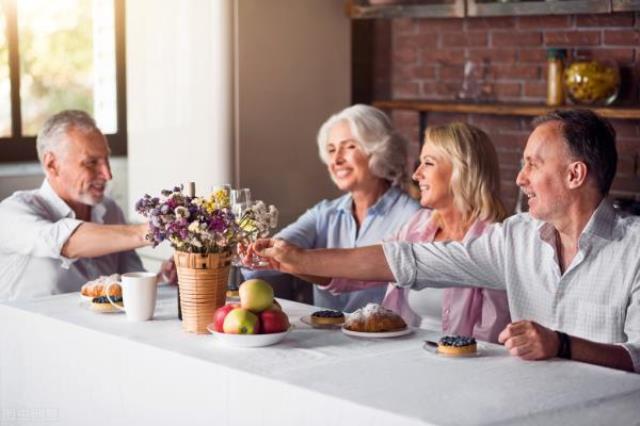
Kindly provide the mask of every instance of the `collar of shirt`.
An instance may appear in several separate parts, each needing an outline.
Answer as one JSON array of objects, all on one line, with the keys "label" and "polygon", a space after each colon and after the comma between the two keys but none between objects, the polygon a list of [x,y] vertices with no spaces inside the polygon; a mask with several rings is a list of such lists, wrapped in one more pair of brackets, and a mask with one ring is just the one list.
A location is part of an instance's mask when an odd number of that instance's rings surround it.
[{"label": "collar of shirt", "polygon": [[[367,211],[367,215],[375,214],[384,215],[390,210],[402,193],[400,189],[395,186],[391,186]],[[351,214],[353,213],[353,198],[349,193],[348,196],[343,198],[337,208],[339,211]]]},{"label": "collar of shirt", "polygon": [[[615,223],[616,213],[608,200],[603,199],[590,218],[582,232],[579,239],[579,249],[584,249],[593,243],[594,239],[598,237],[607,240],[612,239]],[[538,227],[540,239],[555,248],[556,244],[556,230],[551,224],[541,221]]]},{"label": "collar of shirt", "polygon": [[[45,179],[42,184],[40,190],[41,195],[47,202],[55,215],[56,214],[60,218],[76,218],[76,214],[70,207],[52,188],[47,179]],[[104,224],[104,217],[107,211],[106,207],[102,201],[91,208],[91,222],[100,224]]]}]

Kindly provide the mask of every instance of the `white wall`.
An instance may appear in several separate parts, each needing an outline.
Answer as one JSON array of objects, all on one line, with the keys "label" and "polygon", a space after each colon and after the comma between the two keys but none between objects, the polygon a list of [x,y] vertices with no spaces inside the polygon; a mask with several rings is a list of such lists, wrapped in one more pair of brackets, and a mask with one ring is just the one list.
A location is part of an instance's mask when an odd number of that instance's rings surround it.
[{"label": "white wall", "polygon": [[198,192],[208,191],[210,186],[220,183],[228,183],[232,177],[233,110],[232,95],[232,1],[135,0],[127,2],[127,91],[130,182],[130,201],[134,201],[146,192],[157,193],[160,189],[191,180],[196,181]]},{"label": "white wall", "polygon": [[[281,211],[281,224],[286,224],[317,201],[336,194],[325,169],[318,158],[314,137],[322,122],[332,113],[348,105],[350,100],[350,23],[345,14],[343,0],[231,0],[201,1],[159,0],[129,0],[127,4],[127,91],[129,139],[129,206],[145,193],[155,193],[176,183],[194,180],[202,192],[217,183],[229,182],[236,186],[250,187],[255,197],[277,205]],[[159,250],[144,249],[143,254],[154,257],[167,257],[171,252],[166,247]]]},{"label": "white wall", "polygon": [[[129,174],[129,193],[130,207],[145,193],[158,194],[161,189],[189,181],[195,181],[197,193],[209,191],[213,185],[231,182],[233,159],[233,101],[232,47],[233,1],[134,0],[126,2],[127,86]],[[146,249],[142,251],[152,256],[166,257],[171,253],[167,246],[156,250]]]}]

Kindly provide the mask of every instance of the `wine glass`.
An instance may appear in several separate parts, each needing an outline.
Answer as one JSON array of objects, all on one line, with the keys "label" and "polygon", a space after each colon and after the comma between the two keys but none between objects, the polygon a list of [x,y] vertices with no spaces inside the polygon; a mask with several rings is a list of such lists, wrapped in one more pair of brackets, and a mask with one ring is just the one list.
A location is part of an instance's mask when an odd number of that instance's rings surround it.
[{"label": "wine glass", "polygon": [[[247,210],[251,208],[252,203],[251,196],[251,192],[249,188],[242,188],[238,189],[230,190],[230,207],[233,214],[234,214],[236,223],[240,225],[242,219]],[[231,262],[234,267],[249,267],[249,265],[242,264],[241,255],[236,252],[233,257]]]},{"label": "wine glass", "polygon": [[243,214],[246,209],[250,206],[251,202],[251,192],[249,188],[241,188],[241,189],[230,190],[230,205],[233,213],[236,217],[236,221],[239,221]]}]

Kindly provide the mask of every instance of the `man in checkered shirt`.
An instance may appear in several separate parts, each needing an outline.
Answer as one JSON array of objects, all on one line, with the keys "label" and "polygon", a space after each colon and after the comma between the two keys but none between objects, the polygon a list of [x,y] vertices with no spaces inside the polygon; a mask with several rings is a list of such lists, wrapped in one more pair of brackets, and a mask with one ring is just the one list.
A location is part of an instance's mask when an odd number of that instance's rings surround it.
[{"label": "man in checkered shirt", "polygon": [[270,258],[271,266],[290,273],[348,278],[362,280],[395,281],[396,285],[419,290],[426,287],[479,286],[507,290],[512,321],[498,337],[511,354],[527,360],[541,360],[556,356],[640,373],[640,218],[620,217],[606,198],[616,172],[617,160],[614,130],[608,121],[587,110],[564,110],[536,118],[524,152],[524,165],[517,178],[517,183],[528,198],[529,212],[516,215],[492,227],[487,233],[469,242],[446,242],[417,244],[394,242],[361,248],[305,251],[281,241],[261,240],[252,249]]}]

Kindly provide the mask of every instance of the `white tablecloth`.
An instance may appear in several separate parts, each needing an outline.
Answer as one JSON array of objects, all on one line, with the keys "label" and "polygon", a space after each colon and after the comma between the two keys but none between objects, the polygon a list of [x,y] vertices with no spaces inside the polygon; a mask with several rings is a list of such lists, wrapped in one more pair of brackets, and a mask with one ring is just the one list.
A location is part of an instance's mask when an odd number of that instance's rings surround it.
[{"label": "white tablecloth", "polygon": [[508,355],[501,346],[482,343],[479,357],[458,359],[443,358],[422,349],[424,338],[437,338],[437,333],[421,330],[400,338],[368,340],[349,337],[337,330],[315,330],[301,323],[298,318],[313,311],[314,307],[285,300],[280,301],[296,327],[282,343],[268,348],[228,348],[211,336],[184,333],[178,320],[174,288],[161,288],[154,321],[129,323],[124,314],[100,314],[89,311],[77,293],[51,297],[28,303],[0,305],[0,425],[54,424],[67,425],[103,424],[314,425],[330,426],[351,425],[558,424],[640,424],[640,375],[569,361],[524,362]]}]

